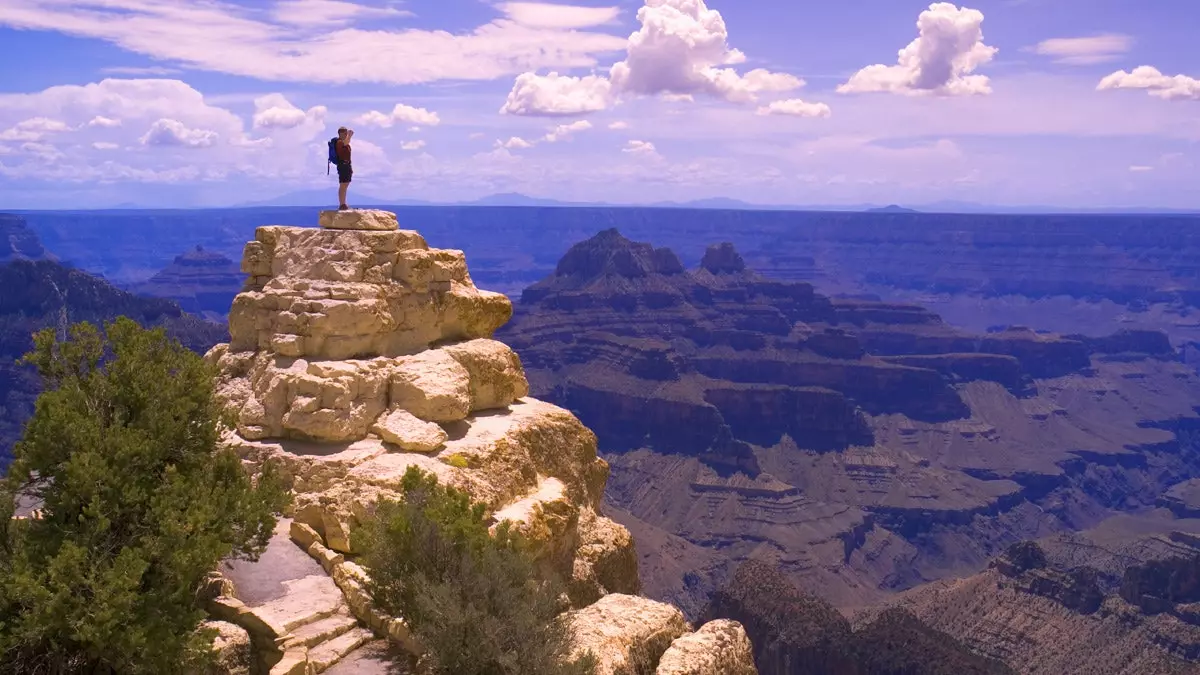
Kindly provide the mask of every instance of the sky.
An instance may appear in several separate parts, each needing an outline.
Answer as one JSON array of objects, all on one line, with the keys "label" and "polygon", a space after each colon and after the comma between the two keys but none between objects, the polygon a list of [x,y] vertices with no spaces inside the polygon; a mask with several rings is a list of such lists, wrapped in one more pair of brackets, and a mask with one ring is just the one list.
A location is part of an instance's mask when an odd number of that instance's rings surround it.
[{"label": "sky", "polygon": [[1195,0],[977,0],[963,4],[901,0],[574,0],[572,4],[479,0],[0,0],[0,209],[228,206],[267,200],[294,192],[324,190],[336,204],[336,172],[327,173],[325,144],[341,124],[354,128],[354,180],[349,197],[460,201],[509,192],[570,201],[628,203],[724,198],[779,205],[928,204],[949,201],[1010,206],[1200,208],[1200,51],[1195,44],[1200,4]]}]

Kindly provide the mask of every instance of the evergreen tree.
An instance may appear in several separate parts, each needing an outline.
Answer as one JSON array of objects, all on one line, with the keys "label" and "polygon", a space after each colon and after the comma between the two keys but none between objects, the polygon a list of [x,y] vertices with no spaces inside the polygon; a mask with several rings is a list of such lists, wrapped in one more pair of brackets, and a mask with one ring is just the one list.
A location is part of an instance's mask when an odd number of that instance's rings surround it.
[{"label": "evergreen tree", "polygon": [[[25,361],[35,367],[45,386],[33,416],[14,450],[15,460],[0,490],[0,673],[174,673],[190,671],[205,658],[204,637],[195,631],[205,615],[197,606],[196,593],[205,577],[226,556],[255,558],[264,549],[288,494],[269,466],[254,485],[232,450],[220,447],[220,435],[228,422],[214,393],[214,372],[201,358],[166,336],[162,329],[146,330],[124,316],[100,329],[87,322],[70,326],[68,339],[60,340],[51,328],[37,333]],[[40,518],[12,520],[14,499],[19,493],[40,502]]]}]

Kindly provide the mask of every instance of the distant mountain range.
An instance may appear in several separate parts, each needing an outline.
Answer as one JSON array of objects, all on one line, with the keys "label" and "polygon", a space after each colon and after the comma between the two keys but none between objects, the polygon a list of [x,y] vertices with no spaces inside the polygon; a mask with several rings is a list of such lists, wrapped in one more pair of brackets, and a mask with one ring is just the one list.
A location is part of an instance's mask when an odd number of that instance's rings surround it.
[{"label": "distant mountain range", "polygon": [[[500,193],[468,201],[442,202],[414,199],[398,199],[352,193],[349,200],[353,206],[496,206],[531,207],[638,207],[737,210],[803,211],[862,211],[879,213],[1048,214],[1082,213],[1087,214],[1187,214],[1200,213],[1200,209],[1179,209],[1140,207],[1079,208],[1035,205],[1027,206],[1001,206],[946,200],[913,206],[866,204],[824,204],[806,205],[784,204],[758,204],[728,197],[716,197],[685,201],[662,201],[649,203],[599,202],[580,202],[534,197],[518,193]],[[331,189],[291,192],[271,199],[240,204],[234,207],[303,206],[335,206],[336,196]],[[136,208],[127,204],[121,208]]]}]

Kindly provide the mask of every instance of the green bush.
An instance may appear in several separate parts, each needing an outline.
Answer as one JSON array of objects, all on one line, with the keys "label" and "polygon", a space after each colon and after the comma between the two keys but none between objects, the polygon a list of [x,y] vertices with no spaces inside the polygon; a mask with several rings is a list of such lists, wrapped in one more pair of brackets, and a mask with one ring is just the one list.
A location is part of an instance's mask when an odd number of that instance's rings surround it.
[{"label": "green bush", "polygon": [[[196,593],[206,575],[226,556],[256,557],[265,547],[288,495],[269,467],[255,486],[232,451],[218,447],[222,424],[228,423],[214,394],[213,373],[201,358],[158,330],[146,330],[124,316],[100,329],[89,323],[74,324],[63,341],[50,329],[39,332],[25,360],[35,366],[45,386],[18,445],[8,477],[0,481],[0,673],[185,673],[205,660],[204,636],[196,631],[205,614],[197,608]],[[12,520],[14,498],[20,493],[43,501],[41,519]]]},{"label": "green bush", "polygon": [[431,659],[435,672],[447,675],[589,675],[595,667],[591,656],[569,663],[570,633],[564,622],[556,620],[563,608],[561,580],[538,578],[534,558],[523,539],[504,521],[491,536],[485,505],[472,502],[464,492],[439,484],[437,478],[411,467],[402,479],[403,502],[383,501],[378,505],[375,518],[365,525],[361,534],[364,547],[362,562],[371,579],[367,589],[378,606],[390,615],[402,617]]}]

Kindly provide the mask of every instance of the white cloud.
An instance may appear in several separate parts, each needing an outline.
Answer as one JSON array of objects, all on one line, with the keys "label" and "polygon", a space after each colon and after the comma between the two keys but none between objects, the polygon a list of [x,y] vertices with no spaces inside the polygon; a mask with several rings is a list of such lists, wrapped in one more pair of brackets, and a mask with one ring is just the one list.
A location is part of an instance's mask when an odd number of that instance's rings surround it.
[{"label": "white cloud", "polygon": [[531,73],[524,73],[518,76],[500,112],[504,114],[550,116],[568,116],[603,110],[609,105],[611,84],[606,78],[595,75],[580,77],[561,75],[551,71],[548,75],[542,76]]},{"label": "white cloud", "polygon": [[423,129],[419,126],[412,126],[407,130],[410,132],[417,133],[421,131]]},{"label": "white cloud", "polygon": [[620,14],[619,7],[588,7],[535,2],[504,2],[497,7],[513,20],[522,25],[535,28],[576,29],[592,27],[612,23]]},{"label": "white cloud", "polygon": [[1140,173],[1153,171],[1154,167],[1145,165],[1132,165],[1127,169],[1131,172]]},{"label": "white cloud", "polygon": [[340,27],[351,24],[355,20],[361,18],[394,18],[412,16],[411,12],[388,7],[373,7],[340,0],[276,0],[270,16],[281,23],[304,27],[336,26]]},{"label": "white cloud", "polygon": [[553,143],[558,141],[567,139],[576,132],[583,131],[592,128],[592,124],[586,120],[579,120],[574,122],[557,126],[544,136],[543,141]]},{"label": "white cloud", "polygon": [[95,142],[91,144],[93,148],[99,150],[114,150],[120,147],[118,144],[109,142]]},{"label": "white cloud", "polygon": [[90,128],[94,127],[113,128],[121,126],[121,120],[113,119],[97,115],[87,122],[85,126]]},{"label": "white cloud", "polygon": [[871,65],[860,70],[836,89],[840,93],[884,92],[912,95],[934,94],[943,95],[991,94],[989,77],[972,74],[978,67],[991,61],[999,49],[984,44],[982,31],[983,13],[975,9],[959,8],[950,2],[935,2],[920,14],[917,23],[919,36],[899,52],[898,64],[889,66],[881,64]]},{"label": "white cloud", "polygon": [[624,130],[629,129],[630,126],[628,122],[624,121],[614,121],[608,125],[608,129],[613,130]]},{"label": "white cloud", "polygon": [[1096,90],[1127,89],[1147,89],[1150,95],[1167,100],[1200,100],[1200,79],[1183,75],[1167,76],[1152,66],[1140,66],[1129,72],[1120,70],[1102,79]]},{"label": "white cloud", "polygon": [[25,142],[20,146],[23,153],[37,157],[40,161],[54,162],[65,156],[54,146],[50,144],[34,142]]},{"label": "white cloud", "polygon": [[827,104],[807,102],[800,99],[786,99],[772,102],[768,105],[759,107],[755,113],[761,116],[774,115],[786,115],[800,117],[819,117],[826,118],[831,115],[831,109]]},{"label": "white cloud", "polygon": [[803,80],[789,74],[772,72],[760,68],[741,74],[728,66],[746,62],[745,54],[728,45],[726,25],[720,13],[707,7],[704,0],[647,0],[636,14],[641,27],[628,38],[625,59],[612,65],[607,75],[568,76],[552,72],[544,76],[528,71],[518,77],[501,112],[522,115],[570,115],[598,111],[633,97],[662,95],[681,97],[704,95],[731,102],[754,102],[758,93],[786,91],[804,86]]},{"label": "white cloud", "polygon": [[[598,55],[619,51],[625,43],[621,37],[599,32],[522,24],[507,14],[466,32],[391,26],[378,22],[378,17],[401,16],[382,8],[329,0],[285,0],[256,11],[226,0],[191,1],[187,0],[5,0],[0,25],[12,28],[56,32],[108,41],[124,49],[173,65],[271,81],[335,83],[366,82],[402,85],[447,80],[485,81],[533,70],[595,67]],[[375,20],[368,26],[347,25],[364,18]]]},{"label": "white cloud", "polygon": [[147,133],[139,139],[143,145],[152,146],[175,146],[191,148],[198,148],[211,147],[217,142],[218,134],[214,131],[203,129],[193,129],[176,120],[164,118],[156,121]]},{"label": "white cloud", "polygon": [[253,126],[257,129],[293,129],[311,121],[323,124],[327,109],[323,106],[316,106],[305,111],[297,107],[280,94],[275,93],[255,98],[255,112],[253,116]]},{"label": "white cloud", "polygon": [[483,132],[473,132],[468,135],[468,138],[474,140],[486,137],[487,134]]},{"label": "white cloud", "polygon": [[420,139],[416,140],[401,143],[401,149],[407,151],[418,150],[426,146],[426,141]]},{"label": "white cloud", "polygon": [[497,140],[495,144],[496,148],[515,149],[527,149],[532,147],[535,144],[520,137],[513,136],[506,141]]},{"label": "white cloud", "polygon": [[435,112],[431,112],[423,108],[417,108],[397,103],[390,114],[372,110],[356,118],[355,123],[384,128],[389,128],[396,124],[414,124],[430,126],[437,126],[440,122],[439,115]]},{"label": "white cloud", "polygon": [[1053,57],[1056,62],[1069,65],[1087,65],[1111,61],[1128,52],[1132,46],[1133,40],[1130,36],[1119,34],[1103,34],[1095,36],[1074,38],[1057,38],[1045,40],[1026,50],[1039,54]]},{"label": "white cloud", "polygon": [[658,154],[653,142],[638,140],[629,140],[622,151],[631,154],[649,156]]},{"label": "white cloud", "polygon": [[100,68],[100,72],[106,74],[138,76],[162,76],[179,73],[179,69],[160,67],[162,66],[135,67],[129,66],[115,66],[111,67]]},{"label": "white cloud", "polygon": [[42,140],[46,135],[68,131],[70,127],[61,121],[44,117],[34,117],[20,122],[0,133],[0,141],[16,141],[37,142]]}]

